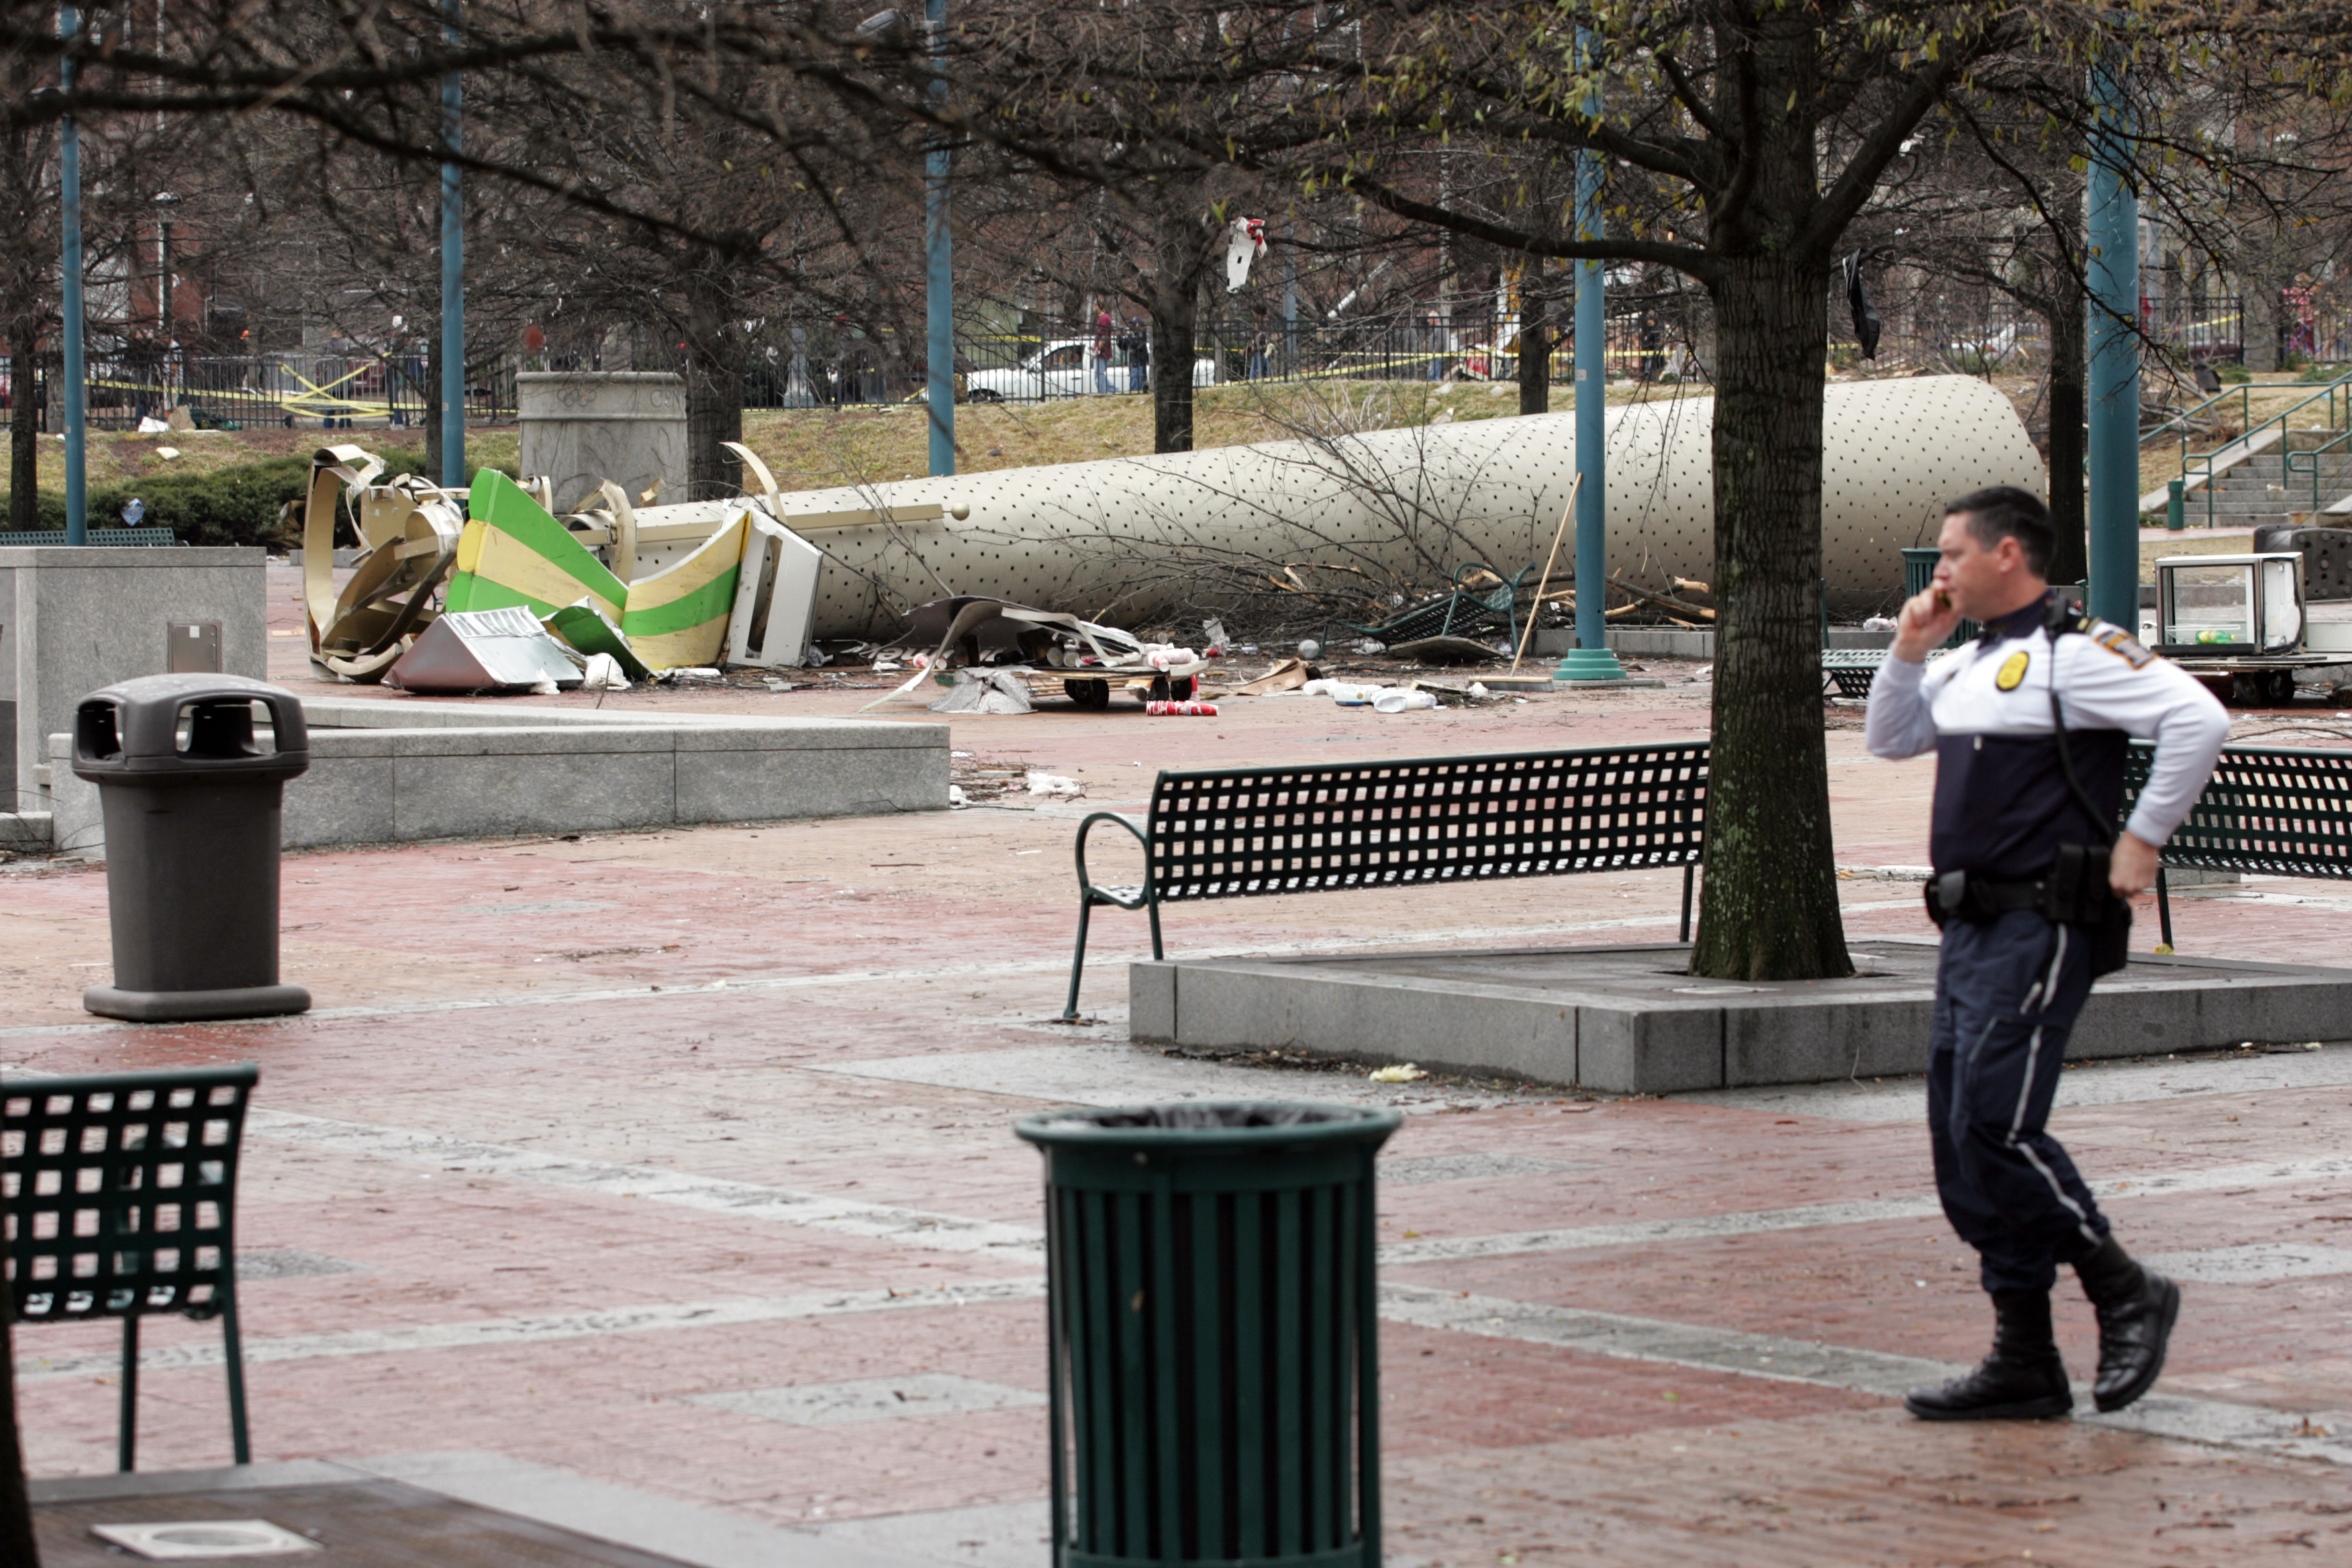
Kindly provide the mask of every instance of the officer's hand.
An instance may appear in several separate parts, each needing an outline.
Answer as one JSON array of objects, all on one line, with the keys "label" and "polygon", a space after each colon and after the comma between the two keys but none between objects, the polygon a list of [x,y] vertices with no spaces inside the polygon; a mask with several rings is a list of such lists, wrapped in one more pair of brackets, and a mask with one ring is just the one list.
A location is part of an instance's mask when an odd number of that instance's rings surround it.
[{"label": "officer's hand", "polygon": [[2158,868],[2159,850],[2127,831],[2119,836],[2112,849],[2110,885],[2116,895],[2127,898],[2145,892],[2153,887]]},{"label": "officer's hand", "polygon": [[1891,649],[1894,657],[1907,663],[1921,663],[1928,653],[1950,637],[1962,617],[1942,589],[1932,586],[1906,601],[1898,613],[1895,637]]}]

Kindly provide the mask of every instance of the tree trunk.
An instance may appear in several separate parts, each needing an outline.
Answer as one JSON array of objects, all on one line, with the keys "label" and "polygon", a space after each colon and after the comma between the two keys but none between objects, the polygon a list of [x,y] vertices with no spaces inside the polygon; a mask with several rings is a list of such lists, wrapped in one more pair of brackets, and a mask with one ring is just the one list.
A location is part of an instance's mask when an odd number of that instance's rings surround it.
[{"label": "tree trunk", "polygon": [[1171,279],[1165,251],[1150,302],[1151,338],[1150,382],[1153,404],[1155,453],[1188,451],[1193,447],[1195,396],[1193,372],[1199,294],[1189,266],[1180,278]]},{"label": "tree trunk", "polygon": [[1549,300],[1543,289],[1544,280],[1539,261],[1529,257],[1522,276],[1518,353],[1518,412],[1524,416],[1549,412],[1549,391],[1553,344],[1548,310]]},{"label": "tree trunk", "polygon": [[2052,346],[2048,396],[2049,431],[2047,451],[2050,489],[2049,502],[2056,541],[2048,579],[2060,584],[2084,583],[2087,576],[2087,545],[2084,477],[2088,369],[2085,305],[2083,291],[2071,274],[2062,269],[2057,275],[2047,319]]},{"label": "tree trunk", "polygon": [[0,1289],[0,1563],[38,1568],[38,1558],[26,1490],[22,1447],[15,1405],[14,1362],[10,1327],[11,1312],[8,1291]]},{"label": "tree trunk", "polygon": [[686,500],[726,499],[741,493],[741,463],[723,444],[742,440],[743,386],[748,350],[737,324],[731,292],[711,282],[711,271],[721,264],[713,258],[689,286],[686,365],[688,476]]},{"label": "tree trunk", "polygon": [[37,408],[34,403],[38,363],[35,346],[37,335],[36,322],[21,318],[11,325],[11,384],[9,483],[10,507],[7,527],[12,531],[27,531],[37,526]]},{"label": "tree trunk", "polygon": [[1829,979],[1852,973],[1837,903],[1820,687],[1819,588],[1828,271],[1769,243],[1726,259],[1709,284],[1717,328],[1717,397],[1713,441],[1717,606],[1711,775],[1706,804],[1705,893],[1691,964],[1693,974],[1739,980]]}]

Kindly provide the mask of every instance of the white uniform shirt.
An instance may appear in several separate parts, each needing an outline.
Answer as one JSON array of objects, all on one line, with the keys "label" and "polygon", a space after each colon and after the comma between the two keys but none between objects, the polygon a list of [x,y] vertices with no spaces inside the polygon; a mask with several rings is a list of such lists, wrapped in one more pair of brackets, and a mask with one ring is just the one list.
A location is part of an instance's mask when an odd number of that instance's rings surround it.
[{"label": "white uniform shirt", "polygon": [[[2228,734],[2228,712],[2194,678],[2147,650],[2121,628],[2097,621],[2083,635],[2049,635],[2038,606],[2003,622],[2004,628],[1923,666],[1890,657],[1874,679],[1867,710],[1865,742],[1873,755],[1900,759],[1936,750],[1939,755],[1936,809],[1938,870],[1969,863],[1973,846],[1997,840],[2007,826],[2030,838],[2024,817],[2065,809],[2051,797],[2063,784],[2039,758],[2055,759],[2051,689],[2054,679],[2073,756],[2093,798],[2120,799],[2122,753],[2115,733],[2155,741],[2157,756],[2126,828],[2146,843],[2160,847],[2188,815],[2201,792]],[[1996,864],[1970,868],[2033,875],[2040,867]]]}]

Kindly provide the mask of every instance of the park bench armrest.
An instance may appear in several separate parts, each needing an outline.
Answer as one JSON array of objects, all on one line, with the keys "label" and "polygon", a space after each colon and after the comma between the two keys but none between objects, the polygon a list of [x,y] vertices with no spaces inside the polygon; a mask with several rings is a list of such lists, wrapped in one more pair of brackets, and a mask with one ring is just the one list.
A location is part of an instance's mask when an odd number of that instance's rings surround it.
[{"label": "park bench armrest", "polygon": [[[1129,911],[1148,910],[1154,962],[1163,959],[1157,889],[1151,864],[1151,839],[1148,819],[1142,826],[1125,814],[1096,811],[1080,822],[1074,847],[1074,861],[1080,891],[1079,919],[1068,994],[1062,1020],[1075,1023],[1092,907],[1103,902]],[[1145,852],[1144,880],[1139,885],[1105,887],[1091,882],[1085,854],[1090,831],[1097,823],[1114,823],[1135,837]]]}]

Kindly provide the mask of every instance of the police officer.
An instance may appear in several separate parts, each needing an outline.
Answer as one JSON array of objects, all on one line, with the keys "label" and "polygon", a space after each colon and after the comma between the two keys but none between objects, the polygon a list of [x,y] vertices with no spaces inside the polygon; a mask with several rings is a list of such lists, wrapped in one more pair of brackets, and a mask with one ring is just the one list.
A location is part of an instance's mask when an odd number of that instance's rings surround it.
[{"label": "police officer", "polygon": [[[2095,975],[2121,966],[2131,896],[2153,884],[2160,847],[2194,805],[2228,733],[2227,713],[2198,682],[2114,626],[2059,613],[2045,577],[2054,538],[2046,507],[2025,490],[1998,486],[1948,503],[1932,587],[1904,605],[1890,657],[1874,683],[1867,715],[1867,749],[1887,759],[1937,752],[1929,909],[1943,931],[1931,1036],[1927,1115],[1939,1196],[1954,1230],[1977,1250],[1997,1321],[1991,1354],[1962,1378],[1909,1393],[1906,1408],[1926,1420],[2051,1417],[2072,1408],[2068,1377],[2053,1336],[2050,1297],[2060,1262],[2073,1266],[2098,1317],[2101,1353],[2093,1394],[2100,1411],[2123,1409],[2157,1381],[2180,1301],[2179,1286],[2130,1258],[2065,1151],[2045,1130],[2069,1033]],[[2130,737],[2157,742],[2150,775],[2120,834],[2115,831]],[[1925,659],[1968,616],[1985,626],[1981,637],[1928,665]]]}]

